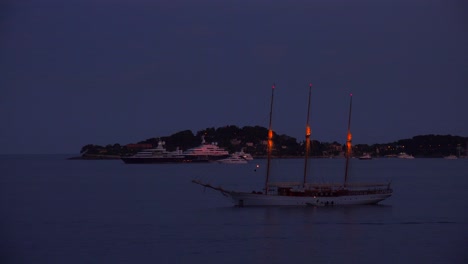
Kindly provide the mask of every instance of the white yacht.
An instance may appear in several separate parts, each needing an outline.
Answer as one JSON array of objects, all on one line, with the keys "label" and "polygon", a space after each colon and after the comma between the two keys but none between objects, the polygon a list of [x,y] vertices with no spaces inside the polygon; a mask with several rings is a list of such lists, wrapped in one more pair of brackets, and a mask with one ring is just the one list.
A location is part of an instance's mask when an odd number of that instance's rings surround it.
[{"label": "white yacht", "polygon": [[404,152],[402,152],[398,154],[397,157],[397,158],[404,159],[414,159],[414,156],[408,154]]},{"label": "white yacht", "polygon": [[450,159],[451,160],[458,159],[458,157],[454,155],[448,155],[450,156],[445,156],[444,159]]},{"label": "white yacht", "polygon": [[121,157],[122,161],[126,163],[133,164],[140,164],[161,163],[172,163],[189,162],[182,153],[182,151],[178,150],[172,152],[165,149],[164,146],[165,142],[159,140],[157,148],[147,149],[143,150],[136,153],[135,155],[127,157]]},{"label": "white yacht", "polygon": [[183,155],[192,162],[207,162],[214,161],[227,158],[230,156],[229,152],[221,148],[215,143],[208,144],[205,140],[203,136],[201,145],[187,150],[183,152]]},{"label": "white yacht", "polygon": [[359,157],[360,160],[371,160],[372,158],[372,156],[371,155],[366,153],[367,154],[363,154],[365,155]]},{"label": "white yacht", "polygon": [[234,154],[226,158],[218,160],[215,162],[226,164],[247,164],[248,162],[249,161],[239,155]]}]

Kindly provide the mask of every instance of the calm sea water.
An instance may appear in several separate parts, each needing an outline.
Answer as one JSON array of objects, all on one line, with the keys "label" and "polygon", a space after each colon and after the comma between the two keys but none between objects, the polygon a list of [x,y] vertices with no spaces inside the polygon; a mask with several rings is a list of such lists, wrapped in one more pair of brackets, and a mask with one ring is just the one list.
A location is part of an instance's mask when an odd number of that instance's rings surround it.
[{"label": "calm sea water", "polygon": [[[336,263],[468,263],[468,159],[451,160],[437,159],[400,160],[396,159],[352,160],[350,177],[355,181],[392,181],[394,196],[378,205],[370,206],[307,208],[234,208],[229,200],[216,192],[191,183],[194,178],[237,190],[262,190],[265,173],[265,160],[258,160],[246,165],[194,164],[129,165],[117,160],[103,161],[66,160],[66,156],[39,156],[0,156],[0,263],[291,263],[295,262]],[[343,179],[344,159],[317,159],[310,162],[309,180],[324,182]],[[302,160],[274,160],[272,168],[272,180],[301,181],[303,172]],[[255,171],[256,163],[261,166]]]}]

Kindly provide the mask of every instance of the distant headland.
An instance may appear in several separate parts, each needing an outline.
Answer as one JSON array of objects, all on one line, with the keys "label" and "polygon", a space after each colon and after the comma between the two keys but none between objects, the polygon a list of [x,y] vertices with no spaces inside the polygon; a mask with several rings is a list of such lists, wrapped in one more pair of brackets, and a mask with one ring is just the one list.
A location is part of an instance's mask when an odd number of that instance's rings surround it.
[{"label": "distant headland", "polygon": [[[232,125],[216,128],[207,128],[194,133],[190,130],[181,131],[168,136],[156,137],[130,144],[122,145],[118,143],[103,146],[92,144],[88,144],[82,147],[79,156],[70,159],[119,159],[123,156],[130,156],[141,150],[156,147],[159,142],[164,142],[164,146],[167,150],[172,151],[177,149],[184,150],[200,145],[203,137],[209,143],[214,143],[232,153],[241,150],[258,158],[266,157],[266,141],[268,129],[260,126],[245,126],[241,128]],[[358,144],[353,146],[352,153],[356,157],[367,154],[377,157],[393,156],[403,152],[418,157],[436,158],[451,155],[462,156],[468,153],[468,137],[448,135],[431,135],[418,135],[408,139],[402,139],[394,142],[369,145],[365,144]],[[304,156],[305,146],[304,141],[298,142],[296,138],[286,135],[273,134],[274,147],[272,155],[279,158],[298,157]],[[329,157],[340,157],[344,155],[345,144],[336,142],[321,142],[313,139],[311,143],[310,156],[318,158]]]}]

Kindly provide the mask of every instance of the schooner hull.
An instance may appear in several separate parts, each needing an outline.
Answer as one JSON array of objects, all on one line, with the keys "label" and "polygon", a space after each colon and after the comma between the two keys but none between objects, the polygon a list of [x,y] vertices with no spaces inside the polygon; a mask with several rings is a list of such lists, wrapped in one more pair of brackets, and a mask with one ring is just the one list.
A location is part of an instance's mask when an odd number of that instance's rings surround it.
[{"label": "schooner hull", "polygon": [[358,195],[348,195],[332,197],[302,196],[292,196],[270,195],[247,193],[232,192],[228,194],[236,206],[307,206],[321,206],[344,205],[358,205],[375,204],[391,196],[391,193],[368,194]]}]

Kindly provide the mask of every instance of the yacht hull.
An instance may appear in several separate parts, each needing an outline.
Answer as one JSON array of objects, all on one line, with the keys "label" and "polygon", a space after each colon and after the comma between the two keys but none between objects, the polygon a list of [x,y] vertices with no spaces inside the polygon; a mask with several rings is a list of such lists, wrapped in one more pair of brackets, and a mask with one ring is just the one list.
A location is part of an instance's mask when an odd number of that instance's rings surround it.
[{"label": "yacht hull", "polygon": [[183,156],[165,157],[121,157],[122,161],[128,164],[146,164],[169,163],[205,163],[217,161],[218,160],[229,156],[219,156],[214,157],[208,156],[197,156],[181,155]]},{"label": "yacht hull", "polygon": [[189,162],[191,161],[184,158],[171,157],[151,158],[139,158],[125,157],[121,157],[122,161],[127,164],[148,164],[167,163],[180,163]]},{"label": "yacht hull", "polygon": [[375,204],[390,197],[392,193],[361,194],[363,195],[347,195],[331,197],[327,196],[293,196],[269,195],[249,193],[232,192],[228,194],[236,206],[313,206],[326,206],[349,205],[356,205]]}]

